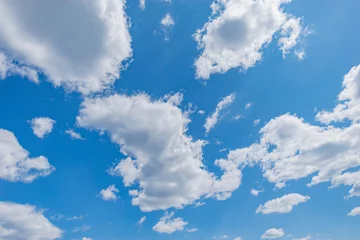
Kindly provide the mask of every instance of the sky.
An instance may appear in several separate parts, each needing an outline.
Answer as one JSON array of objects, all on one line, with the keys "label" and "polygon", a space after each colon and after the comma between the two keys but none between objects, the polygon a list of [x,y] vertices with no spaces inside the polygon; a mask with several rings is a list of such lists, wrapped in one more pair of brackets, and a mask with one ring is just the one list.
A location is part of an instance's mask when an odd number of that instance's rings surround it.
[{"label": "sky", "polygon": [[241,240],[271,239],[288,240],[355,240],[359,239],[360,207],[360,33],[357,29],[359,1],[295,0],[124,0],[50,1],[45,0],[13,1],[0,0],[0,240],[117,240],[218,239]]}]

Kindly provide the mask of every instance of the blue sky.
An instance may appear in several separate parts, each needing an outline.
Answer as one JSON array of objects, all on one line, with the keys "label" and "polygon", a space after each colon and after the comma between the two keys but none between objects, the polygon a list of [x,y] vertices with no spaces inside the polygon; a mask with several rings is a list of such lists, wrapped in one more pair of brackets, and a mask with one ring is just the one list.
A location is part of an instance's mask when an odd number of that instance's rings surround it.
[{"label": "blue sky", "polygon": [[32,240],[77,239],[81,240],[150,239],[223,239],[356,240],[360,234],[358,226],[360,214],[360,70],[359,47],[360,33],[356,29],[360,2],[353,0],[342,1],[226,0],[171,0],[146,0],[142,6],[139,1],[105,0],[49,2],[44,0],[0,2],[0,168],[0,240]]}]

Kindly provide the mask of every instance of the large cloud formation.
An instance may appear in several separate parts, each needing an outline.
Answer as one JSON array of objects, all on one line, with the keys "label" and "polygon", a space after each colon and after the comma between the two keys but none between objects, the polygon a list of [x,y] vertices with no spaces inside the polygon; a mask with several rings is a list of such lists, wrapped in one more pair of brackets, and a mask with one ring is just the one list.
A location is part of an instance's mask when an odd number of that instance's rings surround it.
[{"label": "large cloud formation", "polygon": [[[104,0],[74,1],[70,0],[56,1],[39,0],[19,1],[0,1],[0,49],[5,50],[7,60],[0,71],[1,77],[12,73],[28,76],[34,81],[38,80],[37,74],[33,71],[38,70],[45,74],[55,86],[63,86],[69,91],[75,90],[85,94],[102,90],[110,85],[119,77],[123,61],[131,56],[132,52],[130,35],[128,31],[128,20],[125,11],[125,0]],[[21,64],[21,68],[14,67],[16,63]]]},{"label": "large cloud formation", "polygon": [[224,199],[229,198],[232,192],[240,186],[240,172],[235,166],[230,164],[225,165],[215,162],[224,172],[220,179],[207,170],[203,162],[203,147],[206,143],[202,140],[195,140],[187,134],[187,126],[190,121],[187,111],[183,112],[178,106],[182,100],[182,95],[178,93],[171,96],[169,95],[161,99],[153,100],[146,94],[139,94],[131,96],[116,94],[112,96],[86,99],[82,104],[77,121],[79,126],[97,130],[101,132],[107,132],[110,136],[112,141],[121,147],[121,152],[127,157],[109,170],[109,174],[121,176],[125,185],[135,187],[130,191],[133,205],[138,205],[143,211],[164,210],[172,207],[179,208],[189,204],[194,204],[202,197],[214,197],[218,199]]},{"label": "large cloud formation", "polygon": [[[360,111],[360,65],[351,69],[349,73],[345,75],[343,83],[343,89],[339,95],[339,102],[332,112],[322,111],[318,113],[316,117],[320,122],[319,126],[308,124],[305,120],[294,115],[286,114],[275,118],[269,121],[260,131],[261,137],[260,141],[251,145],[251,146],[230,151],[226,159],[218,160],[227,164],[237,165],[240,169],[249,165],[259,164],[262,168],[264,177],[269,181],[273,183],[279,188],[284,187],[286,182],[307,177],[311,175],[313,176],[309,185],[310,186],[325,182],[331,181],[334,186],[343,185],[353,185],[353,188],[349,191],[350,196],[360,196],[360,176],[359,172],[351,172],[350,170],[360,166],[360,125],[358,117],[356,113]],[[348,119],[348,124],[344,123],[346,127],[338,127],[336,124]],[[331,123],[336,123],[333,125],[328,125]]]},{"label": "large cloud formation", "polygon": [[0,129],[0,178],[8,181],[15,182],[30,182],[34,181],[37,177],[43,177],[48,175],[56,169],[49,164],[48,160],[45,156],[41,156],[34,158],[29,158],[29,152],[22,148],[17,139],[13,133],[9,131],[4,129]]},{"label": "large cloud formation", "polygon": [[62,231],[58,228],[53,225],[47,218],[45,218],[41,211],[35,207],[31,205],[23,205],[10,202],[0,202],[0,239],[5,240],[53,240],[58,239],[62,236]]},{"label": "large cloud formation", "polygon": [[290,14],[285,12],[283,5],[291,2],[291,0],[216,0],[211,4],[212,14],[206,24],[193,35],[200,49],[202,49],[202,54],[195,60],[196,75],[198,78],[207,79],[214,73],[224,73],[233,68],[239,67],[243,70],[253,67],[262,57],[262,49],[271,43],[276,34],[279,33],[278,45],[284,57],[297,45],[301,36],[307,32],[306,28],[302,27],[302,23],[301,18],[296,18]]}]

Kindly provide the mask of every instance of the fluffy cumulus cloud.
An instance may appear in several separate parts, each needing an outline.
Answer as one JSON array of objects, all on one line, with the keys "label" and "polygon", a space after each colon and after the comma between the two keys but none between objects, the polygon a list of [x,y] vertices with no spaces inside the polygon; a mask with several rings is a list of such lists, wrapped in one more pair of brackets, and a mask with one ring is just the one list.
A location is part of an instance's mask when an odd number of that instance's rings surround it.
[{"label": "fluffy cumulus cloud", "polygon": [[251,189],[250,193],[252,194],[250,195],[257,196],[261,193],[264,192],[264,189]]},{"label": "fluffy cumulus cloud", "polygon": [[160,220],[153,228],[153,230],[160,233],[164,233],[169,234],[173,233],[177,231],[183,231],[185,226],[189,223],[185,222],[182,218],[174,218],[174,212],[168,213],[167,211],[162,218]]},{"label": "fluffy cumulus cloud", "polygon": [[175,24],[175,22],[173,18],[170,13],[168,13],[161,19],[160,23],[163,31],[165,35],[165,40],[168,41],[169,39],[169,33],[171,29],[172,29]]},{"label": "fluffy cumulus cloud", "polygon": [[211,4],[212,14],[206,24],[193,35],[199,47],[203,53],[195,60],[196,74],[198,78],[208,79],[212,73],[224,73],[233,68],[238,68],[245,70],[255,65],[262,57],[262,49],[268,45],[275,37],[276,33],[279,33],[278,45],[284,56],[290,52],[297,44],[305,31],[301,23],[301,19],[295,17],[289,13],[285,12],[283,5],[291,2],[291,0],[272,0],[268,1],[260,0],[216,0]]},{"label": "fluffy cumulus cloud", "polygon": [[52,119],[47,117],[40,117],[38,118],[33,118],[30,122],[33,132],[36,136],[40,138],[44,138],[44,137],[52,132],[53,127],[56,122]]},{"label": "fluffy cumulus cloud", "polygon": [[3,80],[9,76],[13,75],[17,75],[28,78],[29,80],[34,82],[35,83],[39,83],[39,79],[37,70],[33,68],[26,66],[17,64],[12,60],[9,59],[4,53],[0,52],[0,80]]},{"label": "fluffy cumulus cloud", "polygon": [[263,205],[261,205],[257,208],[256,213],[270,214],[271,213],[287,213],[291,212],[294,206],[296,206],[301,203],[307,202],[310,198],[309,196],[304,196],[299,194],[291,193],[293,194],[288,194],[280,198],[278,198],[271,200],[267,202]]},{"label": "fluffy cumulus cloud", "polygon": [[[85,94],[102,90],[111,85],[119,77],[124,61],[132,55],[131,40],[128,30],[128,20],[125,11],[125,0],[105,0],[75,1],[69,0],[59,1],[54,4],[46,0],[33,0],[25,2],[9,1],[0,1],[0,48],[6,52],[9,69],[6,74],[14,73],[27,76],[34,81],[38,78],[35,68],[44,75],[56,86],[63,86],[68,90],[75,90]],[[14,60],[18,63],[19,67],[10,67]],[[0,70],[0,74],[4,71]]]},{"label": "fluffy cumulus cloud", "polygon": [[[359,172],[350,172],[349,170],[360,166],[360,125],[358,117],[356,113],[360,108],[360,81],[359,72],[360,66],[352,68],[345,77],[343,83],[343,89],[339,96],[340,101],[333,111],[329,112],[325,111],[319,112],[316,118],[320,121],[320,125],[312,125],[295,115],[287,114],[277,117],[269,121],[260,131],[261,137],[259,141],[247,147],[230,151],[226,159],[219,160],[235,165],[240,168],[250,165],[259,164],[262,168],[264,177],[269,181],[273,183],[279,188],[284,187],[287,181],[299,179],[313,175],[311,181],[308,186],[314,185],[324,182],[332,181],[333,185],[337,186],[342,184],[354,186],[349,192],[350,196],[360,196]],[[335,125],[329,125],[326,123],[337,123],[345,119],[349,120],[345,127],[339,127]]]},{"label": "fluffy cumulus cloud", "polygon": [[279,238],[283,236],[284,236],[285,233],[284,233],[283,229],[277,229],[273,228],[268,230],[261,236],[261,239],[272,239]]},{"label": "fluffy cumulus cloud", "polygon": [[76,140],[84,140],[84,139],[80,134],[76,132],[72,129],[69,129],[64,132],[69,135],[71,139]]},{"label": "fluffy cumulus cloud", "polygon": [[39,177],[44,177],[48,175],[56,169],[49,164],[48,160],[45,156],[41,156],[34,158],[29,158],[29,152],[22,148],[14,134],[11,132],[0,128],[0,178],[8,181],[15,182],[24,182],[28,183],[33,181]]},{"label": "fluffy cumulus cloud", "polygon": [[100,192],[100,197],[105,201],[115,201],[117,198],[116,192],[117,193],[120,191],[115,187],[114,183],[113,185],[111,185],[107,188],[106,189],[102,189]]},{"label": "fluffy cumulus cloud", "polygon": [[357,208],[352,209],[350,213],[348,213],[348,216],[353,216],[351,217],[355,216],[359,216],[360,214],[360,207],[355,207]]},{"label": "fluffy cumulus cloud", "polygon": [[58,239],[62,236],[62,231],[56,227],[43,215],[41,211],[30,205],[23,205],[10,202],[0,202],[0,239],[5,240],[52,240]]},{"label": "fluffy cumulus cloud", "polygon": [[182,95],[178,93],[154,101],[147,94],[139,94],[130,96],[116,94],[111,96],[87,99],[82,103],[77,122],[78,126],[97,130],[104,133],[108,133],[112,141],[120,146],[121,152],[127,157],[108,170],[110,174],[122,177],[125,186],[131,187],[132,204],[140,207],[142,211],[165,210],[172,207],[179,208],[189,204],[194,204],[203,197],[207,198],[212,197],[219,199],[227,199],[240,184],[241,173],[233,163],[221,161],[214,162],[224,173],[219,179],[212,173],[207,171],[203,163],[203,147],[206,141],[196,140],[187,134],[187,126],[190,121],[188,111],[183,112],[179,105],[182,99]]},{"label": "fluffy cumulus cloud", "polygon": [[233,93],[223,98],[217,105],[216,109],[214,113],[207,117],[205,122],[204,127],[206,131],[206,133],[210,133],[208,132],[217,124],[221,117],[220,113],[221,113],[222,110],[230,105],[235,101],[235,97],[236,97],[235,93]]}]

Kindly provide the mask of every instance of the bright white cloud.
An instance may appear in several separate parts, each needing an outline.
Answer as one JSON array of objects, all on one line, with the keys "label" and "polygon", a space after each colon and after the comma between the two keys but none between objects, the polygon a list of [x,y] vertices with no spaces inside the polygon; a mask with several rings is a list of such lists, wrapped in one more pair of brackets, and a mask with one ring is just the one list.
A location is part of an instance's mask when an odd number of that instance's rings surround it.
[{"label": "bright white cloud", "polygon": [[168,213],[167,211],[162,218],[160,220],[153,228],[153,230],[157,232],[162,233],[170,234],[176,231],[183,231],[185,226],[189,223],[185,222],[182,218],[174,218],[174,212]]},{"label": "bright white cloud", "polygon": [[279,238],[283,236],[284,236],[284,232],[283,229],[277,229],[273,228],[268,230],[261,236],[261,239],[272,239]]},{"label": "bright white cloud", "polygon": [[114,201],[118,198],[116,194],[117,193],[120,191],[115,187],[114,183],[113,185],[111,185],[107,188],[100,191],[100,194],[101,198],[105,201]]},{"label": "bright white cloud", "polygon": [[241,237],[237,237],[233,240],[242,240],[242,238]]},{"label": "bright white cloud", "polygon": [[213,12],[206,24],[193,35],[200,49],[202,49],[202,54],[195,60],[196,74],[197,78],[208,79],[213,73],[224,73],[233,68],[238,68],[245,70],[254,66],[258,61],[262,59],[262,51],[275,37],[278,32],[280,36],[279,43],[279,47],[283,54],[287,54],[296,44],[303,31],[300,19],[294,17],[290,14],[285,12],[283,5],[291,2],[291,0],[273,0],[269,1],[257,0],[214,0],[211,6]]},{"label": "bright white cloud", "polygon": [[199,230],[196,228],[189,228],[191,229],[187,229],[186,231],[192,233],[192,232],[196,232]]},{"label": "bright white cloud", "polygon": [[357,208],[352,209],[350,213],[346,214],[349,216],[359,216],[360,214],[360,207],[355,207]]},{"label": "bright white cloud", "polygon": [[82,104],[77,121],[78,126],[94,129],[104,133],[108,133],[112,141],[120,146],[121,152],[127,157],[118,164],[109,170],[109,174],[122,176],[125,185],[135,187],[137,191],[131,191],[133,197],[132,204],[140,207],[142,211],[165,210],[172,207],[181,208],[186,205],[194,204],[203,197],[208,198],[225,199],[231,196],[231,192],[239,187],[241,180],[241,173],[234,164],[222,161],[214,162],[224,173],[219,180],[212,173],[207,171],[203,163],[203,147],[206,141],[200,140],[195,140],[187,134],[187,126],[190,121],[187,111],[183,112],[178,106],[180,95],[175,93],[177,101],[172,96],[152,101],[148,95],[142,94],[131,96],[115,94],[111,96],[91,99],[86,99]]},{"label": "bright white cloud", "polygon": [[53,225],[47,218],[45,218],[41,211],[35,207],[31,205],[23,205],[10,202],[0,202],[0,239],[5,240],[53,240],[58,239],[62,236],[62,231],[58,228]]},{"label": "bright white cloud", "polygon": [[76,132],[72,129],[69,129],[64,132],[69,135],[71,138],[71,139],[78,140],[84,140],[84,139],[80,134]]},{"label": "bright white cloud", "polygon": [[261,120],[259,119],[255,119],[257,120],[254,120],[253,124],[254,126],[258,126]]},{"label": "bright white cloud", "polygon": [[27,78],[31,81],[35,83],[39,83],[39,81],[38,74],[36,69],[30,67],[17,64],[10,60],[4,53],[0,52],[0,80],[3,80],[9,76],[14,75],[19,75]]},{"label": "bright white cloud", "polygon": [[311,236],[308,236],[303,238],[297,239],[292,239],[295,240],[311,240]]},{"label": "bright white cloud", "polygon": [[251,192],[251,195],[256,196],[260,195],[258,194],[265,191],[262,189],[257,189],[259,190],[255,189],[251,189],[250,194]]},{"label": "bright white cloud", "polygon": [[360,151],[360,125],[359,120],[355,112],[359,111],[360,107],[360,102],[358,97],[360,82],[359,72],[360,66],[354,68],[345,76],[343,84],[344,88],[338,98],[346,102],[340,102],[336,108],[331,112],[322,111],[317,115],[317,119],[324,123],[328,123],[341,121],[345,119],[349,119],[349,124],[345,127],[340,127],[331,125],[323,126],[312,125],[307,123],[303,119],[293,115],[287,114],[275,118],[269,121],[260,131],[261,137],[260,141],[253,144],[251,146],[230,151],[226,159],[219,160],[230,165],[234,165],[241,169],[249,165],[259,164],[263,171],[263,176],[269,181],[276,184],[278,188],[284,187],[287,181],[300,179],[313,175],[311,182],[307,185],[311,186],[324,182],[332,181],[334,186],[342,184],[349,185],[353,184],[353,188],[349,191],[350,196],[360,196],[360,185],[358,173],[345,172],[360,166],[360,161],[359,157]]},{"label": "bright white cloud", "polygon": [[142,225],[145,221],[146,220],[146,216],[143,217],[138,221],[138,225]]},{"label": "bright white cloud", "polygon": [[82,225],[82,226],[74,228],[72,231],[75,232],[81,232],[79,231],[84,232],[90,230],[91,227],[87,225]]},{"label": "bright white cloud", "polygon": [[94,240],[92,238],[84,237],[83,236],[82,240]]},{"label": "bright white cloud", "polygon": [[44,138],[44,137],[52,132],[53,127],[56,122],[56,121],[50,118],[46,117],[41,117],[37,118],[34,118],[30,121],[31,127],[33,131],[34,135],[35,135],[40,138]]},{"label": "bright white cloud", "polygon": [[253,103],[247,103],[245,106],[245,110],[246,110],[252,107]]},{"label": "bright white cloud", "polygon": [[28,183],[33,181],[39,177],[43,177],[47,176],[56,169],[50,165],[47,158],[43,156],[32,158],[29,157],[29,152],[22,148],[14,134],[11,132],[0,128],[0,178],[8,181],[15,182],[26,182]]},{"label": "bright white cloud", "polygon": [[162,27],[162,29],[165,35],[165,40],[168,41],[169,39],[169,33],[171,29],[172,29],[175,24],[175,22],[173,18],[170,13],[168,13],[161,19],[160,23]]},{"label": "bright white cloud", "polygon": [[221,117],[221,115],[220,114],[223,109],[228,107],[230,105],[235,101],[236,95],[237,94],[233,93],[223,98],[217,105],[215,112],[211,115],[207,117],[205,122],[204,127],[206,131],[206,133],[210,133],[208,132],[217,124]]},{"label": "bright white cloud", "polygon": [[75,216],[66,218],[66,220],[70,221],[77,220],[83,220],[84,218],[84,216],[82,215],[78,215],[80,216]]},{"label": "bright white cloud", "polygon": [[12,1],[0,1],[0,48],[5,50],[11,57],[20,63],[19,68],[31,72],[27,74],[35,78],[36,74],[32,72],[35,67],[45,74],[55,86],[62,86],[71,91],[75,90],[85,94],[100,91],[112,85],[119,76],[123,65],[123,61],[132,56],[131,39],[128,29],[129,25],[125,10],[125,0],[104,0],[76,1],[68,0],[58,1],[54,4],[46,0],[33,0],[24,2]]},{"label": "bright white cloud", "polygon": [[284,197],[274,199],[267,202],[263,205],[261,205],[257,208],[256,213],[270,214],[271,213],[288,213],[292,211],[293,207],[298,205],[298,204],[307,202],[310,198],[309,196],[304,196],[299,194],[291,193],[293,194],[289,194],[282,196]]}]

